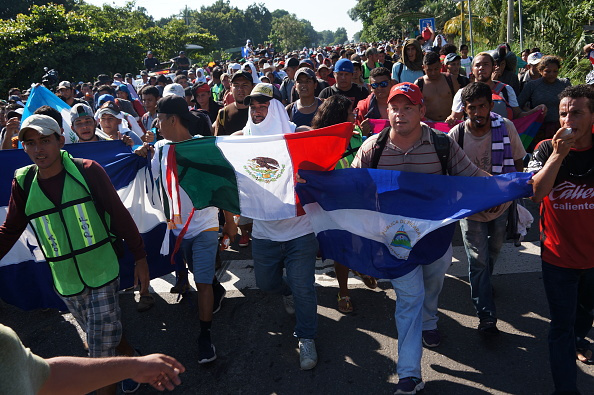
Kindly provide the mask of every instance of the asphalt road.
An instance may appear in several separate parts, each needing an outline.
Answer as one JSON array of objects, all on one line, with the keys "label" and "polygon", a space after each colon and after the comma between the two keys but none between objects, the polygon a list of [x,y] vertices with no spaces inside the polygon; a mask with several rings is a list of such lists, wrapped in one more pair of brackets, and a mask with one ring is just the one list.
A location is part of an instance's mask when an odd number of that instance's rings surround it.
[{"label": "asphalt road", "polygon": [[[397,380],[395,370],[397,362],[397,334],[394,321],[395,296],[389,282],[381,281],[377,290],[369,290],[356,277],[350,280],[355,311],[347,316],[336,311],[337,286],[331,262],[318,261],[316,274],[319,322],[316,342],[319,358],[317,368],[300,372],[296,340],[292,335],[295,318],[286,314],[279,296],[265,294],[255,287],[250,249],[235,246],[223,254],[223,266],[218,273],[228,292],[221,311],[215,315],[212,332],[219,359],[205,367],[197,364],[197,341],[199,330],[196,292],[180,300],[168,292],[175,280],[172,274],[151,282],[156,299],[156,307],[145,313],[136,313],[135,304],[138,296],[131,292],[122,292],[121,301],[125,333],[131,343],[144,353],[163,352],[172,355],[185,365],[187,372],[182,375],[182,384],[173,392],[177,394],[338,394],[392,394]],[[443,337],[442,344],[434,349],[425,349],[422,362],[423,375],[426,385],[425,394],[547,394],[552,392],[547,350],[548,311],[539,266],[536,223],[520,248],[506,243],[495,270],[494,283],[501,335],[489,338],[481,337],[475,329],[478,323],[470,298],[465,257],[458,232],[454,240],[454,262],[446,278],[440,301],[439,328]],[[25,312],[0,301],[0,322],[13,328],[34,352],[44,357],[63,355],[85,356],[85,350],[72,316],[51,310]],[[579,363],[578,383],[583,394],[594,394],[594,367]],[[144,384],[137,394],[152,394],[158,392]],[[535,206],[529,205],[530,210],[536,215]]]}]

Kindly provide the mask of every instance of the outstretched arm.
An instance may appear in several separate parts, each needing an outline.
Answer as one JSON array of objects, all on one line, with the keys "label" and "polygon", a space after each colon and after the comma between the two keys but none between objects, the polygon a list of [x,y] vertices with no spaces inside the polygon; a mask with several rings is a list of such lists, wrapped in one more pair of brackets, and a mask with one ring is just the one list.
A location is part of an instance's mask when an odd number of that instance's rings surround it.
[{"label": "outstretched arm", "polygon": [[39,391],[40,395],[53,394],[58,394],[62,395],[87,393],[110,384],[129,378],[140,383],[148,383],[161,392],[165,389],[172,390],[181,383],[179,375],[185,371],[185,367],[172,357],[161,354],[152,354],[147,356],[137,357],[83,358],[75,357],[57,357],[46,360],[50,366],[50,375]]}]

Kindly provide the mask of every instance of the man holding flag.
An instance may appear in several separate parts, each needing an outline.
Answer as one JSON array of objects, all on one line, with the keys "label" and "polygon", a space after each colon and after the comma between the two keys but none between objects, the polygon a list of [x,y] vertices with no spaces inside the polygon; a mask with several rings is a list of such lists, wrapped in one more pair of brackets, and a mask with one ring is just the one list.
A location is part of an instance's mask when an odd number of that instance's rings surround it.
[{"label": "man holding flag", "polygon": [[[118,241],[113,241],[114,236],[125,240],[135,258],[135,284],[141,283],[141,293],[148,293],[149,273],[143,241],[131,216],[122,203],[105,171],[94,161],[74,159],[65,151],[60,150],[64,145],[64,138],[57,122],[50,116],[35,114],[25,120],[19,133],[19,139],[34,164],[17,170],[13,182],[9,207],[5,222],[0,228],[0,258],[9,252],[30,222],[41,249],[51,269],[55,289],[86,334],[90,357],[102,357],[115,356],[116,352],[133,357],[135,352],[126,341],[122,333],[121,314],[118,298],[119,284]],[[98,390],[98,394],[116,394],[115,385]],[[139,387],[139,383],[121,382],[132,390]]]},{"label": "man holding flag", "polygon": [[[439,135],[420,121],[425,116],[425,107],[422,94],[418,86],[407,82],[394,85],[388,97],[388,115],[391,127],[367,139],[358,152],[351,167],[362,168],[377,168],[419,173],[456,175],[461,176],[484,176],[489,174],[476,167],[453,140],[443,134]],[[395,394],[414,394],[425,387],[421,377],[422,344],[433,348],[440,344],[440,337],[437,327],[438,298],[442,288],[445,274],[452,261],[452,250],[451,245],[443,256],[431,264],[415,267],[408,273],[391,281],[396,293],[396,308],[395,319],[398,332],[398,358],[397,371],[399,378]],[[445,138],[448,145],[445,159],[437,152],[442,150],[438,145],[442,146]],[[383,147],[377,142],[384,133],[389,133]]]}]

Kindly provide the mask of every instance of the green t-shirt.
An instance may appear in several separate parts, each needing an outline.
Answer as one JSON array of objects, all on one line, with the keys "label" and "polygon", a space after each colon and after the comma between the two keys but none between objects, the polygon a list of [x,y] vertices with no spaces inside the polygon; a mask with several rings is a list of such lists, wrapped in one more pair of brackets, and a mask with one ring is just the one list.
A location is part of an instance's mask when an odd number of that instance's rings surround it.
[{"label": "green t-shirt", "polygon": [[34,354],[27,348],[25,348],[17,335],[11,328],[0,324],[0,394],[36,395],[49,376],[50,370],[49,364],[42,358]]}]

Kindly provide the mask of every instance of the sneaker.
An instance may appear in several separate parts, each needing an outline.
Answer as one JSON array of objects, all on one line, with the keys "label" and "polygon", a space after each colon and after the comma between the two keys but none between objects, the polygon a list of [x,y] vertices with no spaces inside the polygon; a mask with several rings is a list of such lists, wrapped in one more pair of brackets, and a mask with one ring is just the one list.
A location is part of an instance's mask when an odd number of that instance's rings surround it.
[{"label": "sneaker", "polygon": [[239,246],[242,247],[247,247],[249,244],[250,239],[249,236],[249,232],[245,232],[245,233],[241,235],[239,242]]},{"label": "sneaker", "polygon": [[492,335],[496,335],[500,333],[500,332],[496,325],[497,320],[495,318],[491,317],[480,318],[480,322],[477,329],[478,329],[479,333],[487,334]]},{"label": "sneaker", "polygon": [[140,383],[137,382],[131,379],[126,379],[122,381],[121,382],[121,386],[122,392],[127,394],[136,392],[140,387]]},{"label": "sneaker", "polygon": [[441,341],[441,337],[439,332],[437,328],[432,330],[426,330],[422,331],[422,341],[425,346],[431,348],[439,346]]},{"label": "sneaker", "polygon": [[218,284],[213,285],[213,294],[214,298],[213,307],[213,314],[217,313],[221,308],[222,302],[226,294],[226,290],[223,285],[218,282],[216,283]]},{"label": "sneaker", "polygon": [[204,341],[199,340],[198,361],[199,364],[203,364],[208,363],[213,361],[217,358],[215,346],[208,340]]},{"label": "sneaker", "polygon": [[400,394],[411,394],[413,395],[424,388],[424,382],[420,378],[412,377],[405,377],[407,378],[400,379],[396,387],[395,395]]},{"label": "sneaker", "polygon": [[299,338],[299,343],[300,365],[301,370],[309,370],[314,368],[317,364],[318,358],[315,345],[315,341],[312,339]]},{"label": "sneaker", "polygon": [[287,296],[283,296],[283,301],[284,307],[286,311],[288,314],[293,315],[295,314],[295,310],[294,303],[293,294]]}]

